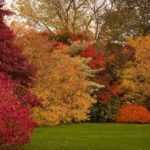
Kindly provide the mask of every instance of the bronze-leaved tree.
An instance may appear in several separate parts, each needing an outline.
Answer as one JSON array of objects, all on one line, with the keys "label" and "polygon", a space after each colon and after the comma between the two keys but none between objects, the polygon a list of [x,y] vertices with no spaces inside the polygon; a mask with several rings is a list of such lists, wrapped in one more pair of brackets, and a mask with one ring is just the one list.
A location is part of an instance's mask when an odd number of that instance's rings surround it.
[{"label": "bronze-leaved tree", "polygon": [[88,79],[86,74],[84,71],[84,61],[80,58],[73,58],[68,54],[68,49],[65,45],[61,45],[61,48],[56,48],[56,46],[52,46],[52,41],[48,40],[48,35],[31,30],[23,30],[26,31],[21,38],[16,39],[16,43],[24,48],[24,53],[30,57],[30,61],[36,64],[38,70],[37,81],[33,88],[33,92],[41,98],[41,102],[44,108],[37,108],[33,109],[33,116],[39,124],[44,124],[48,125],[55,124],[70,122],[76,122],[83,121],[88,119],[88,114],[92,105],[94,101],[88,92],[89,87],[93,86]]}]

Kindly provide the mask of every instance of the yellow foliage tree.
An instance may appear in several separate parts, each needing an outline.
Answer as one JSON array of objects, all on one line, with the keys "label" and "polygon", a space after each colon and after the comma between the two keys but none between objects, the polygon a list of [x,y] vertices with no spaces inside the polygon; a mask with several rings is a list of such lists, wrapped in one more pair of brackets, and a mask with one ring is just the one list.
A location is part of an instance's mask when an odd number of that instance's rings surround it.
[{"label": "yellow foliage tree", "polygon": [[53,125],[61,123],[72,122],[78,122],[83,121],[88,119],[88,114],[93,103],[94,103],[94,99],[90,95],[88,92],[91,82],[87,79],[87,75],[85,71],[84,65],[84,61],[80,58],[74,57],[70,57],[67,53],[68,49],[63,46],[62,45],[63,49],[55,49],[51,48],[51,43],[47,40],[47,36],[34,31],[26,32],[20,38],[16,39],[16,43],[24,49],[24,53],[30,58],[30,61],[36,65],[38,69],[37,80],[33,88],[33,92],[42,99],[43,108],[33,108],[33,118],[37,121],[39,125]]},{"label": "yellow foliage tree", "polygon": [[129,39],[128,44],[134,48],[135,50],[135,55],[134,60],[129,62],[126,67],[126,68],[122,70],[122,75],[121,73],[122,81],[122,87],[125,91],[125,98],[131,100],[135,101],[142,102],[149,98],[150,96],[150,36],[146,36],[144,37],[139,37],[135,39]]}]

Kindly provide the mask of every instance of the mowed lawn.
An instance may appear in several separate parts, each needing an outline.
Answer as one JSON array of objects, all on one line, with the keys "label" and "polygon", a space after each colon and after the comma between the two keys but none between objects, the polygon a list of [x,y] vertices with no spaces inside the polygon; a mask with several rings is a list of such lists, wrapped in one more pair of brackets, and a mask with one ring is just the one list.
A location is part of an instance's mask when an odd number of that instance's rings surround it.
[{"label": "mowed lawn", "polygon": [[113,124],[74,124],[72,125],[65,125],[54,127],[44,127],[36,129],[33,135],[33,136],[31,144],[28,145],[24,148],[27,150],[150,150],[150,125],[141,125]]}]

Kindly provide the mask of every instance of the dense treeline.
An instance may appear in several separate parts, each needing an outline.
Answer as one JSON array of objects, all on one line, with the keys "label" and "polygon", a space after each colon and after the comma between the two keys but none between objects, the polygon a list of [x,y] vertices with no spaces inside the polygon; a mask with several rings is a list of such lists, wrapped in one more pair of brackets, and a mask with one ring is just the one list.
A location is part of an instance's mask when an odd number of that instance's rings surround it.
[{"label": "dense treeline", "polygon": [[[20,145],[28,143],[30,139],[33,128],[37,126],[45,125],[50,126],[65,123],[92,122],[110,122],[133,123],[150,123],[150,34],[150,4],[149,0],[111,0],[107,1],[91,0],[39,0],[16,0],[11,3],[10,7],[17,15],[4,9],[4,1],[0,0],[0,149],[4,147],[14,149],[12,148],[21,149]],[[5,19],[6,14],[10,16]],[[12,21],[8,20],[12,17]],[[6,25],[8,22],[10,26]]]}]

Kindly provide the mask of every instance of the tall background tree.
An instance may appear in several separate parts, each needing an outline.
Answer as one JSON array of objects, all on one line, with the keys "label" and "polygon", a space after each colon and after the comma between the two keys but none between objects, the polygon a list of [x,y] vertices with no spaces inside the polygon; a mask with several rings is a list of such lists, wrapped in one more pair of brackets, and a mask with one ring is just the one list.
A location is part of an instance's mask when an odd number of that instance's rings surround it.
[{"label": "tall background tree", "polygon": [[104,23],[102,27],[102,30],[110,39],[115,40],[124,40],[128,37],[133,36],[146,35],[150,33],[150,1],[148,0],[109,0],[110,4],[109,8],[105,9],[104,19]]},{"label": "tall background tree", "polygon": [[85,33],[90,32],[91,34],[94,30],[95,38],[99,37],[98,36],[100,31],[101,19],[100,17],[103,12],[103,10],[107,5],[107,0],[16,0],[12,2],[11,8],[13,8],[17,13],[18,14],[27,18],[30,20],[33,20],[39,23],[44,25],[50,30],[63,30],[71,32],[81,32],[85,31]]}]

